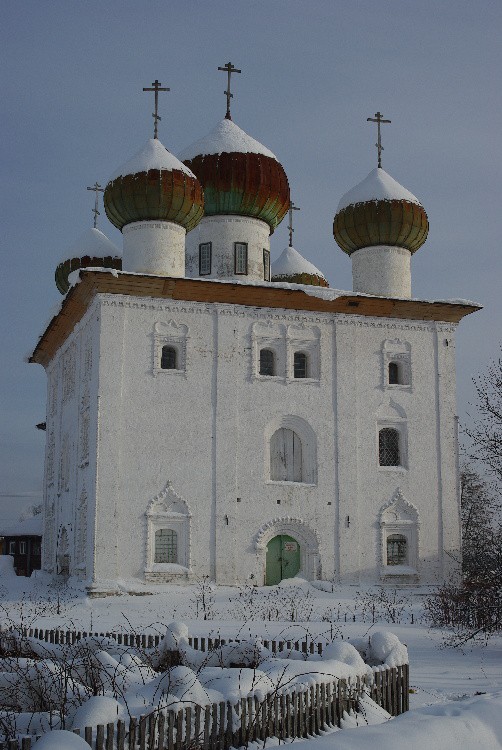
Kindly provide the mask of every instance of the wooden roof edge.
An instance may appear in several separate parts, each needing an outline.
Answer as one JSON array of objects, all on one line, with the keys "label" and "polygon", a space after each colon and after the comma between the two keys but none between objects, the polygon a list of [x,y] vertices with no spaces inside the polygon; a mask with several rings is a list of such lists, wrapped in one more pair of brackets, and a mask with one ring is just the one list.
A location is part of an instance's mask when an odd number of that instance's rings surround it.
[{"label": "wooden roof edge", "polygon": [[[218,282],[182,277],[166,277],[80,269],[79,274],[79,283],[71,287],[62,302],[60,310],[51,318],[27,362],[47,365],[53,355],[45,352],[47,340],[65,317],[74,323],[71,330],[80,319],[96,294],[101,293],[128,295],[123,287],[123,283],[134,282],[135,292],[138,296],[183,299],[181,294],[173,294],[177,286],[187,285],[211,292],[212,302],[235,304],[251,307],[270,307],[270,300],[262,300],[259,296],[263,291],[287,298],[296,304],[288,305],[286,298],[277,306],[291,309],[318,312],[418,320],[434,320],[438,322],[457,323],[465,316],[482,309],[482,305],[468,301],[456,300],[425,300],[377,297],[349,292],[343,293],[333,299],[327,299],[323,296],[310,293],[301,288],[291,288]],[[234,299],[224,300],[228,292],[242,289],[245,299],[241,302]],[[256,300],[250,300],[253,290],[256,290]],[[123,282],[114,290],[115,282]],[[143,283],[145,295],[140,293]],[[197,301],[192,294],[189,301]],[[303,306],[299,299],[305,300]],[[417,312],[412,314],[413,307]]]}]

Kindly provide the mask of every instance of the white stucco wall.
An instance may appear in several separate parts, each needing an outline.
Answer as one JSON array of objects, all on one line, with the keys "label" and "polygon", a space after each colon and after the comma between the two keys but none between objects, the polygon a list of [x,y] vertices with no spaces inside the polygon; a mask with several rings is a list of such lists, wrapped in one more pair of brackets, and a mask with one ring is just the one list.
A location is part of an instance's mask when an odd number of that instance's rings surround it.
[{"label": "white stucco wall", "polygon": [[[190,532],[185,559],[191,576],[209,575],[222,583],[263,582],[266,541],[276,533],[288,533],[300,541],[305,576],[331,578],[347,582],[380,581],[382,573],[381,508],[390,503],[398,490],[419,515],[417,581],[431,584],[448,572],[450,558],[445,553],[459,550],[459,524],[456,465],[454,355],[454,328],[448,324],[309,313],[100,294],[49,368],[50,382],[62,383],[62,359],[72,345],[79,372],[75,394],[47,418],[57,434],[56,447],[66,433],[71,435],[73,459],[69,489],[59,494],[47,486],[46,494],[57,499],[57,523],[73,527],[84,482],[88,496],[88,557],[85,574],[101,582],[144,577],[147,560],[147,509],[171,481],[170,493],[179,497],[167,512]],[[307,425],[316,436],[314,480],[308,484],[270,481],[267,472],[267,436],[280,426],[292,427],[308,437]],[[396,426],[403,434],[406,458],[404,468],[378,466],[378,426]],[[88,466],[79,466],[77,458],[81,412],[78,404],[88,389],[90,404],[90,458]],[[386,357],[393,349],[410,364],[410,384],[390,386],[385,381]],[[274,347],[278,357],[277,376],[270,378],[258,376],[257,354],[261,344]],[[295,380],[291,375],[294,350],[307,351],[315,364],[312,378]],[[180,358],[180,370],[159,370],[158,359],[162,343],[173,343]],[[82,360],[90,341],[93,348],[92,372],[84,377]]]}]

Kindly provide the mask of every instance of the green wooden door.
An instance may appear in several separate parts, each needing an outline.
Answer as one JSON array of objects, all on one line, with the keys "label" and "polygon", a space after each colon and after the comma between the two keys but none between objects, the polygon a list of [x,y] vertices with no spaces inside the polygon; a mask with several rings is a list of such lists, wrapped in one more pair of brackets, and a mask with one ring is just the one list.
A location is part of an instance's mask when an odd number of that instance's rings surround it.
[{"label": "green wooden door", "polygon": [[298,542],[290,536],[284,535],[279,535],[270,540],[267,546],[265,584],[270,585],[278,584],[281,580],[294,577],[300,571],[300,547]]}]

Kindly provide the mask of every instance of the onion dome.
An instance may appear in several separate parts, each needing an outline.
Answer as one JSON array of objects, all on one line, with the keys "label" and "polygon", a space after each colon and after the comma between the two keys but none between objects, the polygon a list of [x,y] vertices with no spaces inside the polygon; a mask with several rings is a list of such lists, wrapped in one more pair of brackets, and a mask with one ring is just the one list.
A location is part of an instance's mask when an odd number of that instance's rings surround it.
[{"label": "onion dome", "polygon": [[121,270],[122,266],[122,259],[120,250],[97,228],[91,228],[85,232],[69,250],[67,259],[62,260],[58,265],[55,272],[56,285],[61,294],[65,295],[70,288],[69,275],[74,271],[84,268],[107,268]]},{"label": "onion dome", "polygon": [[252,217],[268,223],[272,232],[282,220],[289,207],[289,186],[286,174],[282,166],[271,151],[247,134],[230,119],[225,118],[205,137],[186,149],[179,157],[197,176],[202,184],[204,192],[204,212],[206,216],[233,214]]},{"label": "onion dome", "polygon": [[335,239],[340,248],[348,254],[365,247],[378,246],[396,246],[407,249],[413,254],[426,240],[429,226],[426,212],[416,197],[396,181],[380,167],[371,171],[365,179],[342,197],[334,219],[333,230]]},{"label": "onion dome", "polygon": [[195,227],[202,217],[204,201],[201,185],[193,173],[163,146],[158,139],[150,139],[145,146],[129,161],[114,173],[107,184],[104,194],[104,204],[106,213],[111,223],[119,229],[132,222],[156,220],[173,222],[182,226],[188,231]]},{"label": "onion dome", "polygon": [[285,282],[316,286],[329,287],[328,282],[322,273],[313,264],[308,261],[295,249],[291,246],[287,246],[283,251],[279,257],[272,265],[272,281],[279,282]]}]

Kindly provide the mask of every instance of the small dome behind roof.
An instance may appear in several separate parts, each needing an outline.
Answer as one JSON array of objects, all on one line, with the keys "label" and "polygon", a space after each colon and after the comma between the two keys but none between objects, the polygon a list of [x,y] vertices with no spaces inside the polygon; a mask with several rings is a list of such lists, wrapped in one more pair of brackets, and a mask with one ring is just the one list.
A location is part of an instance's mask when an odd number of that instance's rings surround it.
[{"label": "small dome behind roof", "polygon": [[188,231],[196,226],[202,217],[204,202],[201,185],[194,174],[161,144],[158,139],[150,139],[143,148],[121,167],[114,172],[105,189],[104,198],[105,211],[112,224],[120,229],[132,222],[157,220],[168,221],[181,225]]},{"label": "small dome behind roof", "polygon": [[326,279],[320,270],[307,260],[292,246],[288,246],[283,251],[279,257],[272,265],[272,281],[285,282],[328,287],[329,285]]},{"label": "small dome behind roof", "polygon": [[333,229],[334,237],[340,248],[349,254],[364,247],[385,246],[396,246],[404,248],[413,253],[426,241],[429,226],[426,212],[417,198],[379,167],[370,172],[366,178],[343,196],[339,204],[334,220]]},{"label": "small dome behind roof", "polygon": [[66,258],[59,263],[55,272],[56,285],[61,294],[66,294],[70,286],[68,279],[71,272],[88,267],[109,268],[120,270],[122,266],[122,257],[121,252],[107,236],[97,228],[90,228],[79,237],[66,254]]},{"label": "small dome behind roof", "polygon": [[184,150],[180,157],[197,176],[201,183],[204,191],[204,212],[206,216],[221,215],[234,215],[247,216],[265,221],[273,232],[276,226],[281,222],[289,207],[289,185],[284,169],[272,152],[250,136],[231,120],[225,118],[206,136]]}]

